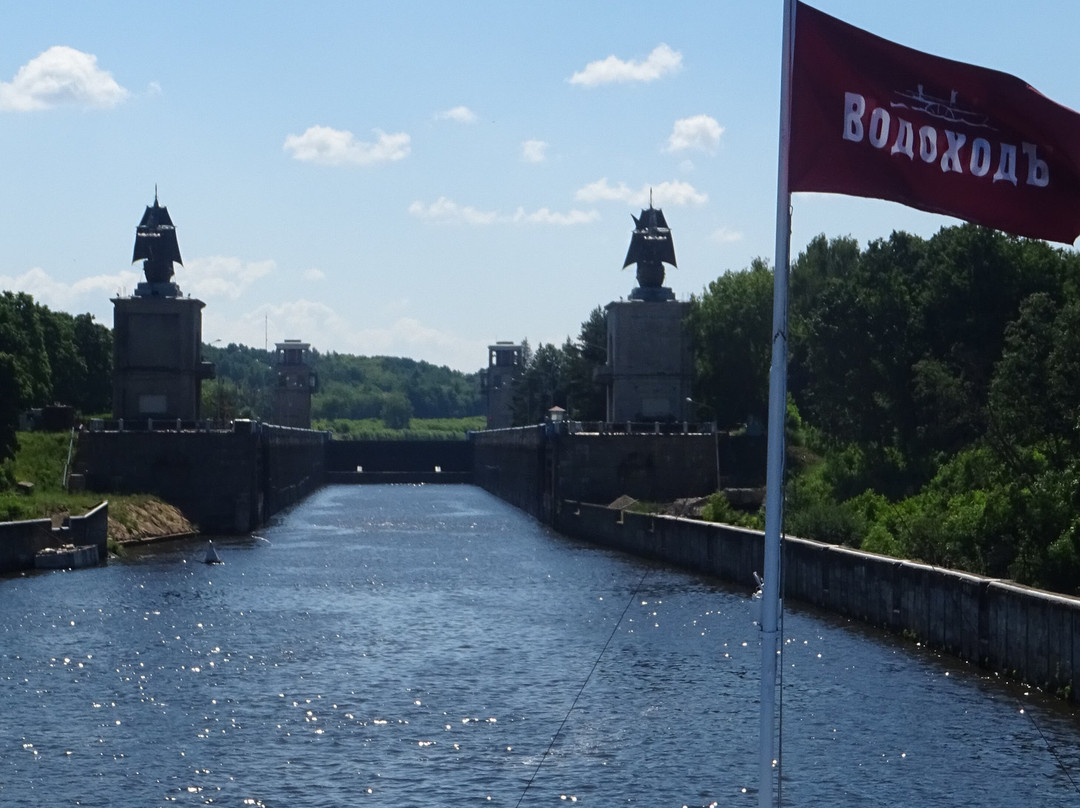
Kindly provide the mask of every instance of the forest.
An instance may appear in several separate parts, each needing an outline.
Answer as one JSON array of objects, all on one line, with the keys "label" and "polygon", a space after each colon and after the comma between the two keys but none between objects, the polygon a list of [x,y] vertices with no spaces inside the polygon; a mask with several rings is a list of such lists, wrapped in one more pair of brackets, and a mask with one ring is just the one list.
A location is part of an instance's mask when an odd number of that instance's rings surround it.
[{"label": "forest", "polygon": [[[319,421],[379,419],[390,429],[404,429],[412,418],[427,419],[462,418],[481,415],[483,411],[478,374],[469,374],[414,359],[381,356],[369,357],[312,350],[309,360],[319,382],[312,400],[312,418]],[[222,420],[239,417],[268,419],[272,416],[277,374],[273,352],[230,343],[227,347],[203,346],[203,357],[215,365],[217,378],[204,383],[202,389],[202,411],[205,417]]]},{"label": "forest", "polygon": [[[112,331],[88,314],[72,315],[51,310],[25,293],[1,292],[0,297],[0,489],[12,483],[10,458],[15,454],[19,413],[53,404],[71,405],[81,418],[110,417],[112,389]],[[368,357],[312,351],[311,362],[320,383],[312,401],[313,419],[345,422],[378,419],[386,428],[400,430],[409,426],[410,419],[457,419],[480,416],[483,411],[478,374],[468,374],[413,359],[390,357]],[[203,345],[203,358],[214,363],[217,377],[202,384],[201,412],[205,419],[271,418],[277,378],[273,352],[232,343],[227,346]]]},{"label": "forest", "polygon": [[94,321],[90,314],[73,315],[62,312],[54,312],[35,302],[29,294],[0,291],[0,463],[14,453],[19,412],[59,402],[68,404],[83,412],[95,413],[107,410],[111,405],[112,336],[110,330]]},{"label": "forest", "polygon": [[[1080,595],[1080,259],[1075,252],[971,225],[944,228],[929,240],[900,232],[861,248],[853,239],[817,237],[794,261],[790,275],[788,440],[784,526],[787,533]],[[736,431],[766,420],[774,270],[757,259],[748,268],[723,274],[693,298],[689,320],[696,356],[695,398],[724,429]],[[602,419],[603,399],[592,398],[583,382],[604,359],[593,351],[604,314],[597,308],[583,324],[579,336],[560,347],[542,344],[532,351],[514,403],[518,423],[537,422],[553,403],[566,408],[573,419]],[[761,526],[761,514],[750,514],[744,523]]]},{"label": "forest", "polygon": [[[787,533],[1080,595],[1080,257],[1073,251],[971,225],[945,228],[929,239],[900,232],[862,247],[850,238],[816,238],[793,262],[790,279],[788,440],[784,526]],[[15,445],[15,421],[20,410],[54,402],[70,403],[85,415],[109,412],[112,333],[89,316],[53,312],[24,294],[0,294],[0,458],[9,456]],[[697,357],[694,394],[704,417],[733,432],[766,420],[774,269],[761,259],[744,269],[723,273],[693,298],[688,323]],[[479,377],[409,359],[313,352],[319,384],[312,406],[317,419],[380,419],[387,427],[407,425],[410,418],[459,418],[483,413]],[[576,337],[527,349],[525,369],[515,386],[513,408],[516,424],[539,423],[552,405],[564,406],[573,420],[603,420],[605,395],[594,374],[605,363],[606,329],[604,310],[591,310]],[[265,417],[272,411],[273,354],[244,346],[204,346],[204,357],[216,365],[218,378],[204,384],[202,408],[206,418]],[[761,514],[739,514],[718,498],[712,514],[760,527]]]}]

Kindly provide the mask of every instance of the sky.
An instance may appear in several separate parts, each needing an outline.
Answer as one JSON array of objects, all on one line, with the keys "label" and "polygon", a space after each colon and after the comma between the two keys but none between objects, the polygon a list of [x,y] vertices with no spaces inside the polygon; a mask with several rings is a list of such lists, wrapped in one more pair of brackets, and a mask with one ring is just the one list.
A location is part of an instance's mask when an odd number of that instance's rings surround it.
[{"label": "sky", "polygon": [[[713,278],[774,256],[782,0],[716,0],[696,2],[319,2],[98,2],[4,3],[0,41],[0,289],[30,292],[39,303],[112,325],[112,297],[130,295],[144,274],[131,260],[136,225],[156,193],[174,221],[184,262],[173,278],[184,294],[203,300],[203,342],[262,346],[301,338],[321,352],[403,356],[471,372],[487,365],[487,345],[503,340],[561,344],[576,335],[593,308],[627,297],[635,285],[634,267],[622,268],[635,216],[653,200],[671,226],[678,263],[665,280],[681,300],[701,293]],[[811,6],[919,51],[1011,72],[1063,105],[1080,110],[1080,3],[1070,0],[999,4],[978,0],[816,0]],[[793,197],[792,255],[818,235],[855,237],[862,246],[900,229],[926,237],[957,221],[881,201],[799,193]]]}]

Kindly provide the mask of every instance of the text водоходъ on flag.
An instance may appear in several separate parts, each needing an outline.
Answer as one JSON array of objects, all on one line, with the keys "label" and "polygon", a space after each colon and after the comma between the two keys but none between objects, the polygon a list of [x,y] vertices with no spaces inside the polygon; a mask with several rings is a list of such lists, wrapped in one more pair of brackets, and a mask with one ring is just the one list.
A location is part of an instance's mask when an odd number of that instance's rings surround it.
[{"label": "text \u0432\u043e\u0434\u043e\u0445\u043e\u0434\u044a on flag", "polygon": [[795,43],[791,93],[790,190],[836,193],[885,199],[930,212],[945,214],[1019,235],[1072,244],[1080,233],[1080,114],[1049,99],[1018,78],[1005,73],[941,58],[901,46],[798,3],[795,15]]}]

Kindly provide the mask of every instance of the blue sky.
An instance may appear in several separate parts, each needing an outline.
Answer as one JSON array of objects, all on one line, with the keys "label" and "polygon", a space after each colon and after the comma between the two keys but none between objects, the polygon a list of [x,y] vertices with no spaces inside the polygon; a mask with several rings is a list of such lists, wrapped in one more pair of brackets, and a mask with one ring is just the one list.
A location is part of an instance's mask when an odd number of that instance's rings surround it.
[{"label": "blue sky", "polygon": [[[655,2],[234,2],[4,4],[0,44],[0,289],[25,290],[53,309],[90,314],[112,327],[112,296],[131,293],[143,274],[130,260],[136,225],[157,188],[176,225],[184,263],[174,278],[184,292],[204,300],[204,340],[256,345],[300,338],[322,351],[407,356],[472,372],[486,364],[486,346],[497,340],[563,343],[595,307],[626,296],[635,285],[633,269],[620,270],[636,215],[653,194],[672,228],[679,268],[668,270],[667,283],[684,300],[719,275],[773,255],[782,0]],[[1062,104],[1080,110],[1080,3],[1042,0],[1006,6],[978,0],[882,2],[819,0],[812,6],[912,48],[1013,73]],[[819,195],[794,197],[793,255],[817,234],[854,236],[863,244],[899,229],[928,236],[954,221],[883,202]]]}]

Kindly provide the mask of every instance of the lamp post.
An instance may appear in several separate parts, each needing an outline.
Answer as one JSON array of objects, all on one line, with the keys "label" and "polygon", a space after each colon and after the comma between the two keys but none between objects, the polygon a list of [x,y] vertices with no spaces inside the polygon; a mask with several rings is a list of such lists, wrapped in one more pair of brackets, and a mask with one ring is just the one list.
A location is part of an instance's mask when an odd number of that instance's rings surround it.
[{"label": "lamp post", "polygon": [[686,397],[685,401],[688,405],[709,408],[713,413],[713,419],[711,423],[711,429],[714,439],[715,489],[720,490],[720,470],[718,440],[718,433],[715,408],[708,404],[701,402],[696,402],[690,397]]}]

